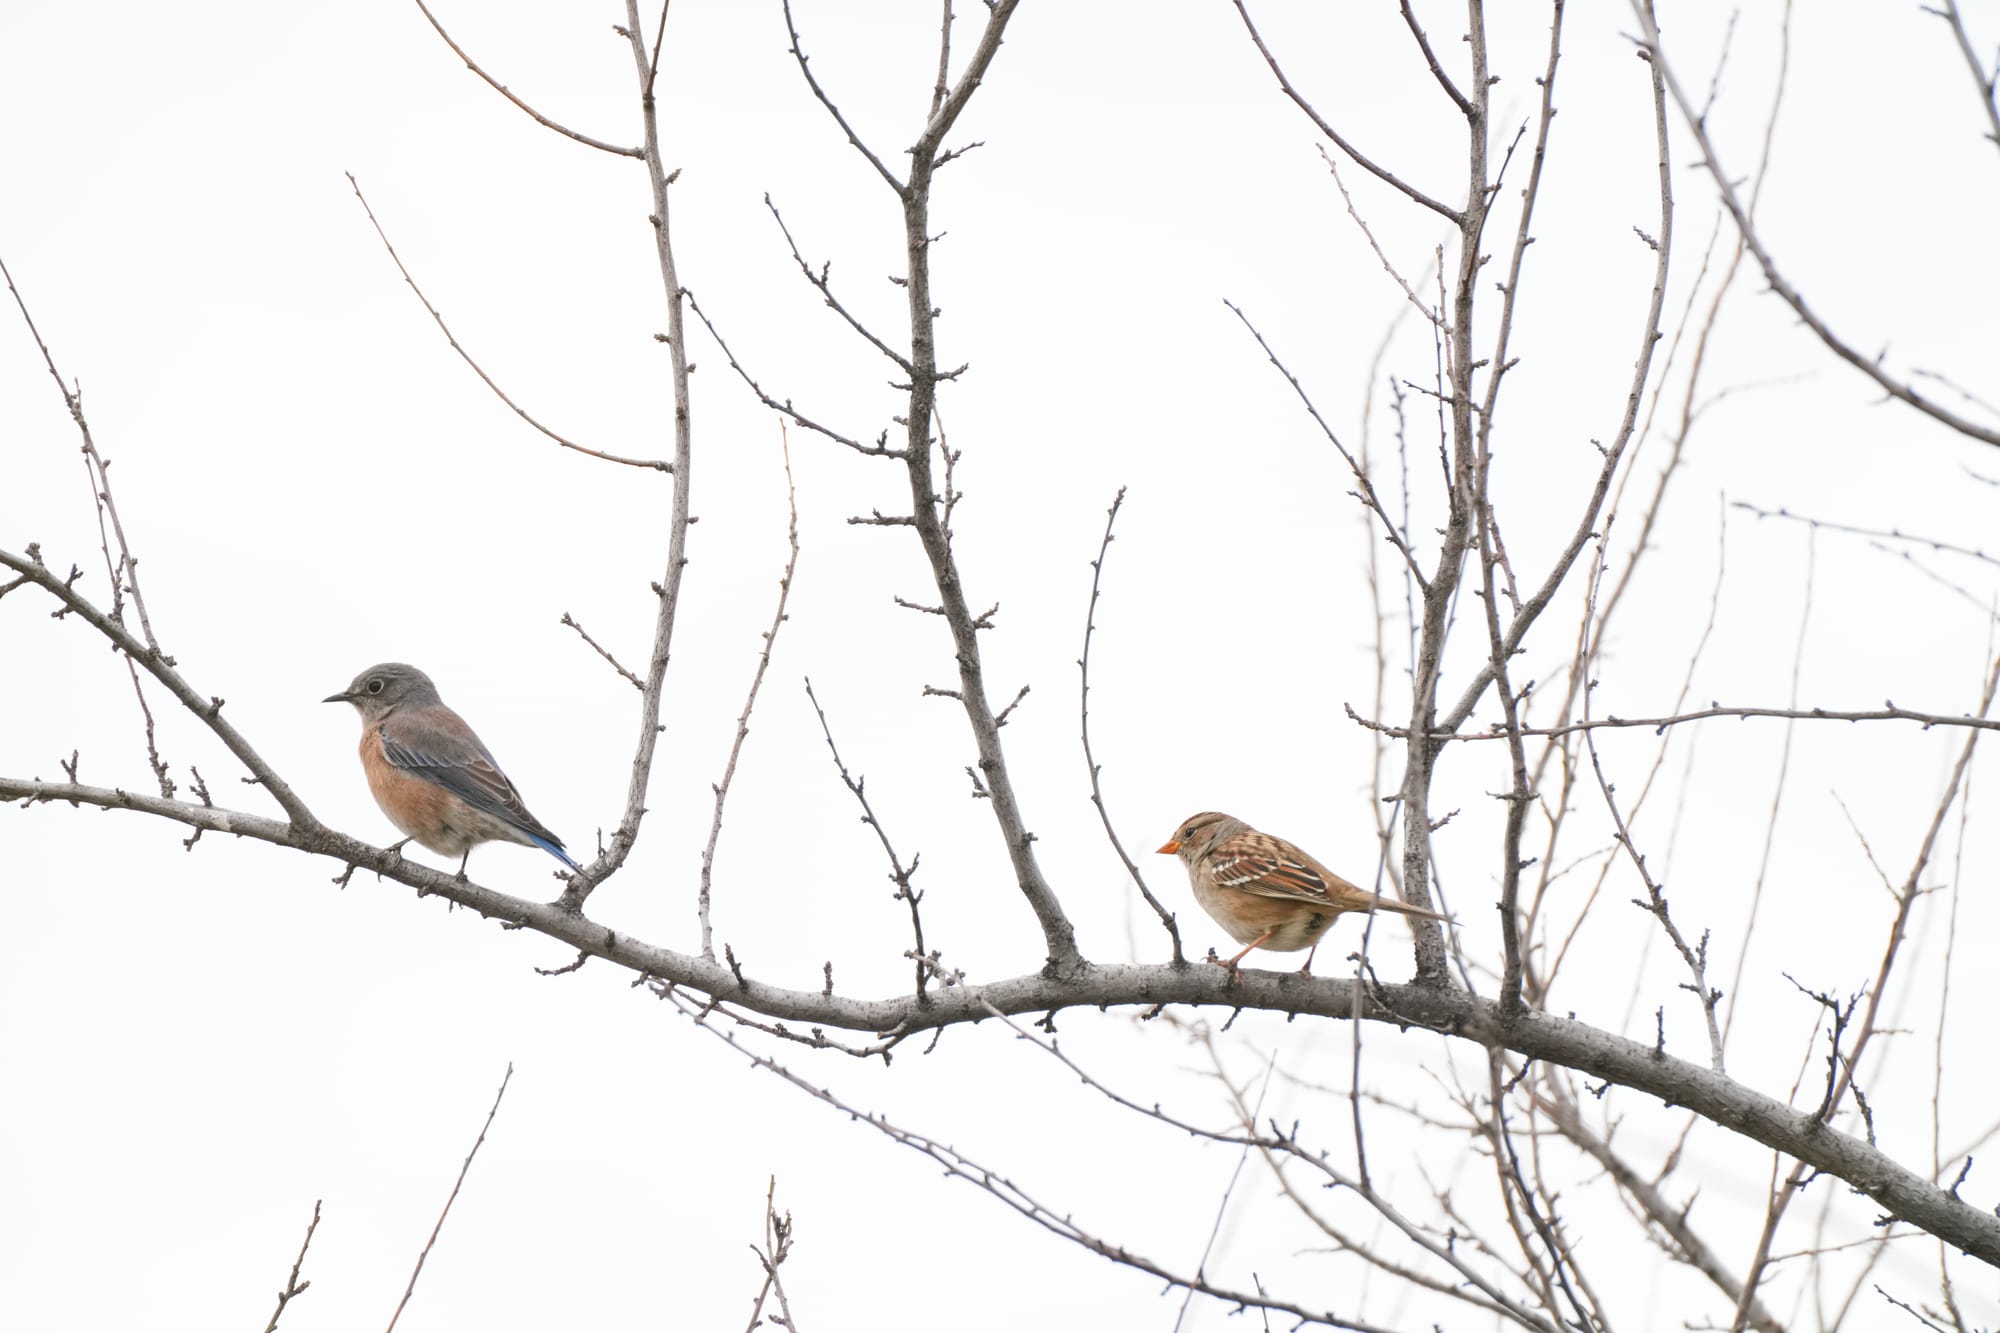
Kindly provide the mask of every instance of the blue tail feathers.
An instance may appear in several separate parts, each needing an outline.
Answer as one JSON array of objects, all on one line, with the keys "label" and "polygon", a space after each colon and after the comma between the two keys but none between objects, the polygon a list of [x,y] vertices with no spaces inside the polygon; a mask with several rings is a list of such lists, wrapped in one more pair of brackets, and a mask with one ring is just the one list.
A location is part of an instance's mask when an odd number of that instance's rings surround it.
[{"label": "blue tail feathers", "polygon": [[561,843],[535,835],[530,833],[529,837],[533,844],[559,859],[572,870],[581,874],[583,869],[564,849]]}]

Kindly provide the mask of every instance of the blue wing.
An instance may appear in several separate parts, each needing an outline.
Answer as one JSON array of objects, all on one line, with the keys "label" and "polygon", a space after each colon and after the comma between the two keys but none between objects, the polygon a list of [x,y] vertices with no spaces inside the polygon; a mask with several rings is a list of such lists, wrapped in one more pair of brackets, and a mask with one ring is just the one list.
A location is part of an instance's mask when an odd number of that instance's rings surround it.
[{"label": "blue wing", "polygon": [[433,704],[407,711],[399,710],[383,722],[380,732],[384,755],[393,767],[444,788],[471,806],[518,831],[523,837],[579,872],[582,868],[565,852],[563,841],[531,815],[521,796],[467,723],[444,704]]}]

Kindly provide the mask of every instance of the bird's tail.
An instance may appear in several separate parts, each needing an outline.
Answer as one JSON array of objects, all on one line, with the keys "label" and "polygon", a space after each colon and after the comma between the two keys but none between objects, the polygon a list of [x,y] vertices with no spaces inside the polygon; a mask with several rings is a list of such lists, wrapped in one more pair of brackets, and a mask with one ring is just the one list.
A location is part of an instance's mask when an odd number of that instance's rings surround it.
[{"label": "bird's tail", "polygon": [[534,845],[544,850],[561,861],[573,871],[581,874],[583,869],[566,851],[559,841],[535,835],[528,834]]},{"label": "bird's tail", "polygon": [[1446,914],[1408,904],[1396,899],[1380,896],[1373,896],[1373,904],[1376,909],[1406,916],[1441,921],[1449,921],[1453,919]]}]

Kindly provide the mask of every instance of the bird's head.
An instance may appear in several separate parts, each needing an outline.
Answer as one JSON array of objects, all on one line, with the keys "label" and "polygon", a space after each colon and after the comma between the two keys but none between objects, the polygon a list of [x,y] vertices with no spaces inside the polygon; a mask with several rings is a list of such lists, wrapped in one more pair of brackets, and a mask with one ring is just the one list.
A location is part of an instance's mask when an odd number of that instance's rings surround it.
[{"label": "bird's head", "polygon": [[1191,867],[1217,842],[1247,828],[1241,821],[1223,813],[1210,811],[1196,814],[1183,821],[1169,840],[1156,850],[1160,854],[1176,854]]},{"label": "bird's head", "polygon": [[356,707],[364,722],[372,722],[385,716],[399,706],[439,702],[436,686],[425,673],[410,665],[390,662],[375,665],[357,675],[346,690],[327,697],[323,702],[346,702]]}]

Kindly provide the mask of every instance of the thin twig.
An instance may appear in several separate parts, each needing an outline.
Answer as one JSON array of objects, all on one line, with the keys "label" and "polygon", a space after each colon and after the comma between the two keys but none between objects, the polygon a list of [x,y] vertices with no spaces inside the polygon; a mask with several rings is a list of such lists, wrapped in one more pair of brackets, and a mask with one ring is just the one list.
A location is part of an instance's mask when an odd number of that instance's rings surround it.
[{"label": "thin twig", "polygon": [[854,331],[907,375],[912,369],[909,359],[896,351],[864,325],[833,293],[830,278],[831,263],[823,264],[818,273],[807,263],[780,212],[768,192],[764,196],[764,203],[783,235],[795,264],[809,284],[820,293],[826,305],[837,313]]},{"label": "thin twig", "polygon": [[780,1313],[772,1322],[792,1333],[797,1333],[779,1271],[780,1267],[789,1256],[793,1238],[793,1224],[789,1211],[781,1218],[775,1210],[775,1175],[768,1182],[763,1248],[751,1245],[766,1276],[754,1302],[746,1333],[753,1333],[762,1323],[762,1312],[767,1299],[775,1294]]},{"label": "thin twig", "polygon": [[[81,385],[65,381],[4,261],[0,261],[0,278],[4,280],[81,436],[83,461],[90,482],[100,538],[100,546],[113,596],[108,618],[123,628],[125,599],[129,593],[145,646],[157,657],[165,656],[151,625],[137,571],[138,558],[132,552],[109,482],[110,461],[99,452],[85,412]],[[176,789],[157,747],[154,719],[141,682],[137,660],[127,651],[125,663],[142,718],[147,760],[163,798],[171,800]],[[0,591],[0,596],[26,580],[19,577]]]},{"label": "thin twig", "polygon": [[799,554],[798,515],[788,444],[781,419],[781,445],[787,489],[788,517],[788,558],[779,582],[780,591],[770,628],[762,634],[763,644],[721,779],[713,788],[715,800],[713,817],[701,864],[698,910],[703,958],[714,959],[710,918],[712,868],[723,820],[724,806],[749,729],[749,721],[771,659],[777,633],[787,618],[786,609]]},{"label": "thin twig", "polygon": [[903,451],[885,446],[886,435],[874,445],[867,445],[806,416],[795,409],[789,399],[781,401],[765,391],[738,360],[716,326],[701,308],[693,293],[684,292],[688,304],[707,329],[731,367],[765,406],[783,415],[803,428],[826,437],[864,455],[901,458]]},{"label": "thin twig", "polygon": [[636,689],[644,693],[644,684],[637,676],[622,665],[611,652],[596,641],[572,616],[565,612],[559,623],[574,630],[580,638],[611,666],[617,674]]},{"label": "thin twig", "polygon": [[1463,115],[1474,114],[1474,106],[1457,87],[1442,67],[1425,33],[1413,14],[1409,0],[1401,0],[1400,13],[1417,43],[1433,76]]},{"label": "thin twig", "polygon": [[874,831],[891,866],[890,878],[896,886],[894,898],[907,903],[914,937],[915,977],[915,995],[920,1003],[928,1002],[927,986],[932,970],[926,963],[937,964],[938,955],[926,951],[920,908],[922,894],[912,882],[920,864],[921,854],[913,858],[906,868],[901,861],[865,793],[865,777],[858,778],[852,775],[839,755],[828,721],[808,678],[805,682],[805,690],[819,720],[829,751],[842,782],[862,807],[862,821]]},{"label": "thin twig", "polygon": [[1746,501],[1730,501],[1732,507],[1752,514],[1761,519],[1779,518],[1801,523],[1816,529],[1883,540],[1905,542],[1922,546],[1934,552],[1964,556],[1987,564],[2000,565],[2000,559],[1977,547],[1971,547],[1893,528],[1882,529],[1842,523],[1793,512],[1786,507],[1767,509]]},{"label": "thin twig", "polygon": [[1419,190],[1363,154],[1328,123],[1291,83],[1249,16],[1243,0],[1232,0],[1254,44],[1286,95],[1301,109],[1319,130],[1359,166],[1419,204],[1437,213],[1456,225],[1462,224],[1465,215]]},{"label": "thin twig", "polygon": [[[791,45],[788,49],[793,56],[811,91],[839,127],[849,142],[869,163],[889,187],[900,195],[906,187],[888,168],[877,154],[864,143],[811,71],[809,57],[804,53],[792,12],[790,0],[783,0],[782,9]],[[942,98],[934,99],[931,115],[935,119]]]},{"label": "thin twig", "polygon": [[493,1103],[474,1143],[463,1163],[449,1195],[429,1237],[419,1255],[408,1285],[384,1333],[392,1333],[404,1309],[408,1304],[426,1261],[437,1239],[470,1169],[472,1162],[483,1143],[496,1115],[513,1072],[513,1065],[509,1062]]},{"label": "thin twig", "polygon": [[311,1280],[301,1281],[300,1275],[304,1261],[312,1239],[320,1220],[322,1200],[316,1200],[313,1214],[297,1257],[288,1277],[286,1285],[278,1295],[276,1306],[264,1333],[275,1333],[281,1317],[289,1302],[310,1288]]},{"label": "thin twig", "polygon": [[[488,74],[463,50],[443,27],[422,0],[414,1],[437,33],[469,69],[516,107],[538,123],[574,141],[612,154],[634,158],[644,158],[644,149],[615,145],[574,131],[544,116]],[[650,102],[651,84],[649,79],[645,85],[647,98]],[[664,25],[665,10],[663,5],[662,20]]]},{"label": "thin twig", "polygon": [[1341,177],[1337,161],[1321,144],[1318,149],[1342,197],[1350,218],[1361,232],[1384,269],[1402,290],[1408,302],[1435,328],[1443,328],[1442,316],[1435,308],[1425,303],[1380,245]]},{"label": "thin twig", "polygon": [[583,446],[550,429],[514,401],[493,379],[457,340],[438,309],[427,297],[404,264],[362,192],[352,172],[345,174],[354,192],[387,252],[407,284],[436,323],[451,347],[503,404],[534,429],[563,448],[613,463],[671,473],[674,469],[665,461],[619,456]]},{"label": "thin twig", "polygon": [[[210,730],[251,773],[250,781],[268,791],[290,820],[298,838],[310,840],[325,830],[303,801],[222,714],[224,699],[199,694],[176,669],[175,659],[139,641],[125,627],[74,589],[74,575],[65,579],[42,562],[38,548],[31,546],[25,555],[0,550],[0,563],[50,593],[64,608],[63,615],[75,615],[160,682],[188,712]],[[182,809],[179,803],[163,796],[159,809]]]},{"label": "thin twig", "polygon": [[1944,20],[1951,29],[1955,42],[1962,54],[1978,90],[1982,107],[1991,127],[1985,137],[2000,148],[2000,80],[1984,66],[1974,48],[1956,0],[1940,0],[1941,8],[1928,4],[1920,6],[1923,10]]},{"label": "thin twig", "polygon": [[1090,562],[1093,572],[1082,651],[1078,663],[1080,671],[1080,726],[1082,746],[1090,783],[1091,797],[1112,847],[1145,900],[1158,915],[1171,940],[1173,961],[1177,966],[1185,960],[1176,919],[1152,893],[1138,867],[1123,847],[1110,818],[1100,785],[1101,765],[1094,759],[1089,732],[1089,667],[1095,613],[1099,599],[1103,568],[1113,536],[1113,526],[1127,490],[1121,485],[1107,513],[1107,521],[1097,558]]},{"label": "thin twig", "polygon": [[943,12],[940,35],[938,67],[929,112],[932,117],[936,116],[949,92],[949,60],[951,44],[951,30],[954,19],[952,0],[943,0]]},{"label": "thin twig", "polygon": [[1763,271],[1769,286],[1798,316],[1828,350],[1866,376],[1888,395],[1956,432],[1983,443],[2000,445],[2000,429],[1986,426],[1952,412],[1882,369],[1881,356],[1868,356],[1843,339],[1809,306],[1800,292],[1783,276],[1738,194],[1736,185],[1720,160],[1706,126],[1679,83],[1665,57],[1658,28],[1645,4],[1633,0],[1634,10],[1642,26],[1641,47],[1664,80],[1699,149],[1703,166],[1714,181],[1719,197]]},{"label": "thin twig", "polygon": [[[1215,1249],[1230,1202],[1255,1145],[1246,1141],[1240,1148],[1235,1166],[1217,1201],[1213,1221],[1195,1270],[1198,1280],[1206,1281],[1208,1262]],[[1263,1104],[1269,1091],[1276,1066],[1276,1049],[1267,1056],[1265,1071],[1254,1106],[1243,1106],[1245,1134],[1254,1134],[1256,1125],[1261,1121]],[[1173,1333],[1180,1333],[1197,1290],[1192,1285],[1185,1289],[1173,1328]]]},{"label": "thin twig", "polygon": [[1427,590],[1429,586],[1404,535],[1382,505],[1366,472],[1322,415],[1298,379],[1278,357],[1260,332],[1237,305],[1225,298],[1224,303],[1252,335],[1271,363],[1289,383],[1322,433],[1339,453],[1348,466],[1357,483],[1357,490],[1349,492],[1380,518],[1388,541],[1398,549],[1419,586]]},{"label": "thin twig", "polygon": [[947,1176],[965,1181],[1051,1233],[1115,1263],[1158,1278],[1177,1287],[1193,1286],[1209,1296],[1250,1309],[1269,1309],[1307,1323],[1358,1333],[1389,1333],[1383,1326],[1349,1320],[1329,1312],[1222,1287],[1180,1274],[1087,1230],[1069,1211],[1046,1204],[1006,1176],[942,1142],[893,1123],[882,1114],[867,1112],[845,1101],[828,1088],[805,1079],[786,1066],[739,1041],[735,1034],[712,1024],[700,1004],[675,993],[665,997],[698,1026],[747,1058],[754,1067],[769,1073],[808,1096],[939,1164]]},{"label": "thin twig", "polygon": [[661,57],[664,45],[664,31],[670,7],[670,0],[662,0],[659,21],[656,30],[648,73],[642,96],[643,103],[650,105],[654,103],[654,90]]},{"label": "thin twig", "polygon": [[[1717,703],[1707,708],[1669,715],[1629,718],[1613,715],[1547,727],[1522,727],[1521,735],[1554,737],[1608,729],[1651,728],[1657,732],[1688,723],[1717,718],[1755,718],[1857,722],[1904,721],[1918,723],[1924,731],[1936,727],[1963,727],[1978,730],[2000,730],[2000,720],[1969,714],[1950,715],[1907,709],[1886,700],[1884,707],[1872,710],[1802,709],[1762,706],[1724,706]],[[1491,729],[1475,732],[1461,732],[1446,736],[1433,733],[1432,739],[1443,744],[1506,739],[1507,732],[1497,723]],[[1357,724],[1395,739],[1407,739],[1410,729],[1364,718],[1350,708],[1347,715]]]}]

